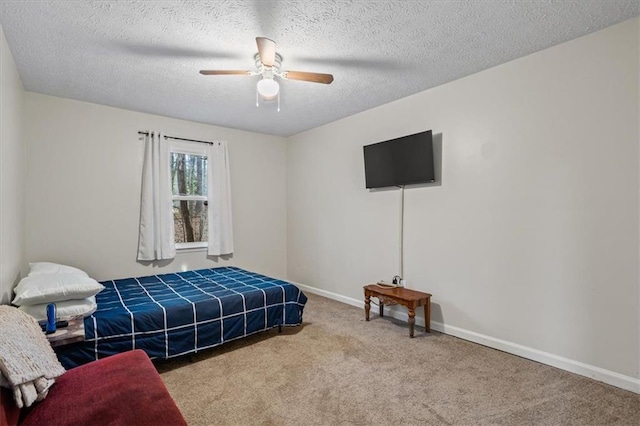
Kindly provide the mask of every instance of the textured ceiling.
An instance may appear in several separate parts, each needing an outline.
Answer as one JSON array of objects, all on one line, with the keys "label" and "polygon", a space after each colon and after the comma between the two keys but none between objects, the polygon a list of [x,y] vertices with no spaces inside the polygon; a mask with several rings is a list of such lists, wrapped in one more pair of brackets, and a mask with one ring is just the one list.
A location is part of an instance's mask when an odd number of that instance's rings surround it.
[{"label": "textured ceiling", "polygon": [[[462,77],[597,30],[638,15],[639,0],[576,0],[300,1],[1,1],[0,20],[26,90],[128,109],[269,134],[289,136]],[[284,69],[333,73],[336,79],[330,86],[289,80],[281,83],[281,111],[277,113],[274,102],[255,107],[255,83],[259,77],[198,75],[200,69],[254,69],[255,36],[266,36],[277,41]]]}]

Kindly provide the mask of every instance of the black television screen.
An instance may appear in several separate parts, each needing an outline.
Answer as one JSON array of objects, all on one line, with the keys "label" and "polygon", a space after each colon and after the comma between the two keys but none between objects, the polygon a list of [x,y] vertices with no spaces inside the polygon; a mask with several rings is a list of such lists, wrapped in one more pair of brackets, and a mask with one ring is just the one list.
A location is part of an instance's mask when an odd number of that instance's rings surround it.
[{"label": "black television screen", "polygon": [[432,130],[427,131],[394,139],[370,145],[364,146],[364,155],[366,188],[375,188],[431,182],[435,180],[432,141]]}]

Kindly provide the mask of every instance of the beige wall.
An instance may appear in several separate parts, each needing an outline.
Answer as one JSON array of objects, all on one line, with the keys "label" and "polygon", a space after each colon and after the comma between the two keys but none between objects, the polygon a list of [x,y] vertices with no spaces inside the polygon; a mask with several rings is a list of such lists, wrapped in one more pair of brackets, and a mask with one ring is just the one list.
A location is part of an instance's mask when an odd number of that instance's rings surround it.
[{"label": "beige wall", "polygon": [[289,138],[288,150],[288,278],[351,300],[362,300],[362,285],[398,274],[399,190],[373,191],[365,190],[362,145],[429,129],[441,135],[442,155],[441,186],[407,188],[405,216],[405,276],[411,288],[433,293],[433,320],[473,333],[506,341],[635,378],[639,378],[638,273],[638,22],[637,18],[570,42]]},{"label": "beige wall", "polygon": [[[82,268],[98,279],[108,279],[215,266],[233,265],[280,277],[286,276],[286,141],[281,138],[139,113],[88,103],[31,93],[27,93],[25,110],[27,126],[24,133],[27,142],[26,261],[51,261],[69,264]],[[180,253],[172,262],[148,266],[136,262],[141,184],[141,174],[144,142],[138,139],[137,130],[159,129],[169,135],[204,140],[220,139],[229,141],[235,241],[235,253],[230,260],[206,258],[206,251]]]},{"label": "beige wall", "polygon": [[24,224],[24,175],[25,151],[23,141],[22,131],[24,92],[13,58],[5,39],[4,33],[0,26],[0,303],[4,304],[9,302],[12,296],[11,290],[20,278],[20,274],[24,261],[24,246],[23,242]]}]

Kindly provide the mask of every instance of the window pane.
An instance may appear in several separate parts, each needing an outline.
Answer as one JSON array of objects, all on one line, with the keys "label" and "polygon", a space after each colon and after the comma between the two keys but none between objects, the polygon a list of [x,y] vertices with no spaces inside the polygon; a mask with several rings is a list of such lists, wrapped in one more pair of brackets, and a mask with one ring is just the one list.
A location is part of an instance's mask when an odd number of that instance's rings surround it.
[{"label": "window pane", "polygon": [[207,235],[208,231],[207,212],[208,208],[205,201],[182,200],[173,202],[174,228],[176,243],[209,241]]},{"label": "window pane", "polygon": [[171,173],[172,189],[173,195],[192,195],[207,196],[207,157],[205,156],[186,154],[171,152]]}]

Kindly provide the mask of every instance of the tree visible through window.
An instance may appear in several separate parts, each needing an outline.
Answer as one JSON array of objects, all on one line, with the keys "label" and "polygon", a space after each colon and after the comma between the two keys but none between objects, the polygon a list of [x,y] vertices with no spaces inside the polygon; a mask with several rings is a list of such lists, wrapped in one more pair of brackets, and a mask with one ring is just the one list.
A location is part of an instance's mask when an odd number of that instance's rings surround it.
[{"label": "tree visible through window", "polygon": [[207,167],[207,156],[176,152],[171,152],[171,177],[173,200],[173,209],[175,242],[184,246],[189,246],[193,244],[182,244],[189,243],[206,242],[208,233],[207,212],[208,208]]}]

